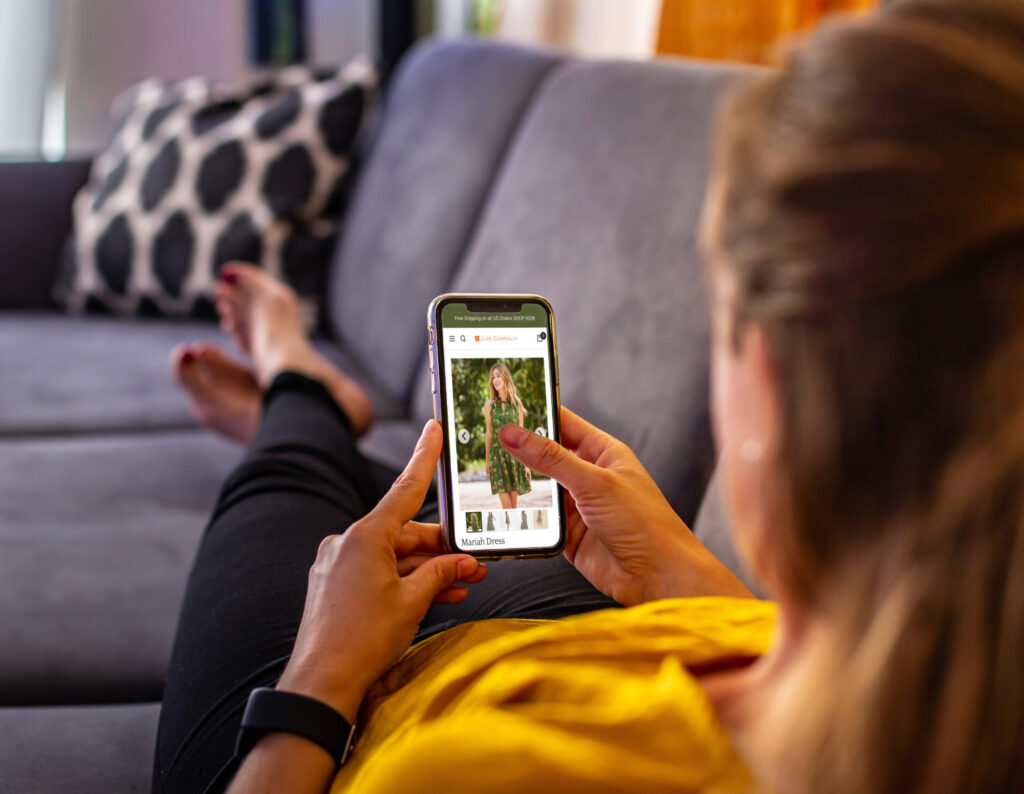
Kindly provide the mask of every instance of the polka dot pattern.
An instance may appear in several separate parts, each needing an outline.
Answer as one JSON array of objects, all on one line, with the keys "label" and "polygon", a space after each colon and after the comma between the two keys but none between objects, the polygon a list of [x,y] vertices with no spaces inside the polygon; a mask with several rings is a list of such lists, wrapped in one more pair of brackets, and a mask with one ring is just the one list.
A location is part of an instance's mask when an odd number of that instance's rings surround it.
[{"label": "polka dot pattern", "polygon": [[120,95],[112,110],[114,130],[106,150],[94,159],[89,181],[74,200],[74,234],[68,242],[55,294],[70,311],[97,311],[122,315],[210,316],[217,273],[227,261],[247,260],[290,282],[305,300],[308,316],[315,318],[347,190],[351,151],[375,87],[375,73],[362,58],[339,69],[289,67],[257,82],[225,87],[197,77],[169,84],[151,80],[135,85]]},{"label": "polka dot pattern", "polygon": [[244,149],[241,142],[237,140],[228,140],[214,147],[201,161],[196,180],[196,191],[201,208],[207,213],[213,213],[221,209],[241,184],[246,163]]}]

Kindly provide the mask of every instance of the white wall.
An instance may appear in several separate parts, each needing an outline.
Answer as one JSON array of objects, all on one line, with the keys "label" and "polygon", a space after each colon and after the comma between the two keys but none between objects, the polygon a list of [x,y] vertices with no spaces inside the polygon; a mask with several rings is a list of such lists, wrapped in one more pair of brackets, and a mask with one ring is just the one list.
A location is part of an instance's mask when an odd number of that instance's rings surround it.
[{"label": "white wall", "polygon": [[378,54],[378,12],[379,0],[306,0],[310,21],[310,39],[313,60],[321,64],[332,64],[341,63],[361,54],[367,54],[375,58]]},{"label": "white wall", "polygon": [[50,64],[55,0],[0,0],[0,156],[34,155],[38,153],[42,122],[44,92]]},{"label": "white wall", "polygon": [[587,56],[609,58],[651,58],[654,54],[662,0],[506,0],[497,38],[529,44],[548,44]]},{"label": "white wall", "polygon": [[[71,154],[92,152],[104,142],[112,99],[127,85],[151,75],[169,79],[198,75],[230,80],[252,73],[247,63],[247,0],[53,0],[61,9],[61,46],[55,66],[58,82],[64,84],[67,151]],[[375,54],[375,0],[308,0],[311,55],[316,63],[340,63],[361,53]],[[6,2],[30,5],[40,0],[0,0]]]}]

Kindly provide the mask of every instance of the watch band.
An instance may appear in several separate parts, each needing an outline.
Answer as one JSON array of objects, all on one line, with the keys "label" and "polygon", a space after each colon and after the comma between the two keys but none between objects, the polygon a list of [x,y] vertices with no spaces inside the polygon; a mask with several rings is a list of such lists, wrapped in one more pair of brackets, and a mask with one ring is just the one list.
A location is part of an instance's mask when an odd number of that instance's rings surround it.
[{"label": "watch band", "polygon": [[300,735],[323,747],[335,761],[339,767],[347,761],[354,743],[355,724],[350,723],[334,709],[318,700],[300,694],[276,690],[268,687],[261,687],[253,690],[249,697],[236,743],[236,758],[243,759],[264,734],[271,732],[285,732]]}]

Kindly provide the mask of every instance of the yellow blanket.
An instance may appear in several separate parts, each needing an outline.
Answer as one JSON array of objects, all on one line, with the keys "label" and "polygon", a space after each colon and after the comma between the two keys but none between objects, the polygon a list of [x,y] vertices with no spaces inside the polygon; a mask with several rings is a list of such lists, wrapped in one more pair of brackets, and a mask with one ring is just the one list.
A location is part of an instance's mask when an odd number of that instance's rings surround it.
[{"label": "yellow blanket", "polygon": [[726,598],[669,599],[628,609],[609,609],[559,621],[495,620],[460,625],[414,646],[368,695],[360,718],[364,726],[352,758],[336,778],[331,792],[526,792],[530,794],[587,792],[738,791],[749,786],[748,774],[722,730],[702,690],[688,669],[722,659],[762,655],[769,646],[776,608],[769,602]]}]

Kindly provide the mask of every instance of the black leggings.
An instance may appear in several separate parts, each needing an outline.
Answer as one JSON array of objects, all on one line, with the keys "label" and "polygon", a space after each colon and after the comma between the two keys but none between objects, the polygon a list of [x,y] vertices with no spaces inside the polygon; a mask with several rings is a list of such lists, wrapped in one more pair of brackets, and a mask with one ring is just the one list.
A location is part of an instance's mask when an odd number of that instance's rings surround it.
[{"label": "black leggings", "polygon": [[[265,394],[262,425],[251,448],[224,485],[194,561],[183,602],[169,668],[158,729],[153,791],[202,793],[231,759],[242,710],[252,688],[276,684],[291,653],[304,605],[308,572],[323,536],[341,532],[373,507],[399,473],[367,458],[357,449],[349,421],[321,384],[295,373],[282,373]],[[538,561],[490,562],[487,579],[471,587],[470,597],[459,605],[432,605],[421,625],[417,640],[463,622],[500,617],[558,618],[617,605],[588,583],[562,556]],[[432,489],[418,519],[437,521],[436,497]]]}]

